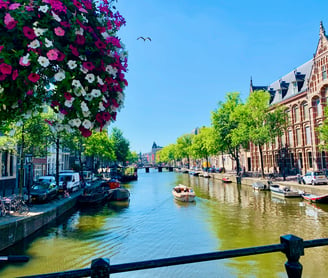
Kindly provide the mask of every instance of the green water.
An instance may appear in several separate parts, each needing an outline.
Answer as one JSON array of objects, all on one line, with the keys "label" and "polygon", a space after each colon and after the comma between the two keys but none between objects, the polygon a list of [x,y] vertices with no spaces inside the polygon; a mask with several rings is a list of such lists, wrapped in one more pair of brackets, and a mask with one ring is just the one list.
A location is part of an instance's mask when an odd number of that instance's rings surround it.
[{"label": "green water", "polygon": [[[271,196],[270,192],[254,192],[250,186],[238,186],[234,183],[224,184],[217,180],[194,177],[187,174],[151,170],[149,174],[140,169],[139,180],[126,185],[131,193],[130,202],[109,204],[99,208],[87,210],[77,210],[56,224],[40,231],[36,236],[17,245],[7,251],[13,254],[25,254],[31,257],[29,262],[17,265],[1,265],[0,270],[0,277],[13,277],[78,269],[90,267],[91,260],[99,257],[110,258],[111,265],[117,264],[234,249],[280,243],[280,235],[293,234],[307,240],[327,237],[328,205],[315,206],[298,199],[278,199]],[[189,264],[114,274],[111,277],[249,277],[287,277],[284,267],[286,258],[281,252],[261,255]],[[328,253],[328,247],[307,248],[301,260],[303,267],[303,277],[327,277],[328,267],[326,260]],[[172,187],[180,183],[192,186],[197,194],[196,203],[180,203],[174,200],[171,193]]]}]

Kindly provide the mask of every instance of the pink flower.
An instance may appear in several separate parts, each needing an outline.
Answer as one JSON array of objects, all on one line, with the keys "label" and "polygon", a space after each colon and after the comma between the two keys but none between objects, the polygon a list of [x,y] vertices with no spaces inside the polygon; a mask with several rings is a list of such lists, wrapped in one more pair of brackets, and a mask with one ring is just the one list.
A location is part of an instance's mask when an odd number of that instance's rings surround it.
[{"label": "pink flower", "polygon": [[69,28],[71,25],[71,24],[67,22],[61,21],[60,24],[64,27],[65,27]]},{"label": "pink flower", "polygon": [[4,63],[0,64],[0,72],[5,75],[11,74],[12,70],[12,69],[11,65],[5,64],[7,63]]},{"label": "pink flower", "polygon": [[57,60],[58,56],[57,51],[53,49],[50,50],[46,53],[48,54],[46,54],[49,60]]},{"label": "pink flower", "polygon": [[78,52],[77,48],[76,48],[73,46],[71,44],[69,48],[71,49],[73,55],[78,57],[79,56],[79,52]]},{"label": "pink flower", "polygon": [[20,7],[22,5],[18,3],[13,3],[15,4],[11,4],[9,7],[9,10],[14,10]]},{"label": "pink flower", "polygon": [[57,54],[58,56],[57,61],[63,61],[65,59],[66,55],[58,50],[57,49]]},{"label": "pink flower", "polygon": [[105,49],[106,47],[106,43],[105,45],[102,41],[98,40],[95,42],[96,47],[99,49]]},{"label": "pink flower", "polygon": [[87,137],[91,136],[92,134],[92,132],[91,131],[87,129],[82,126],[80,126],[79,129],[82,135],[82,136]]},{"label": "pink flower", "polygon": [[76,44],[80,45],[84,45],[85,44],[85,40],[84,36],[80,35],[77,35],[76,38]]},{"label": "pink flower", "polygon": [[12,21],[6,25],[6,27],[9,31],[10,30],[16,27],[16,26],[18,22],[19,21]]},{"label": "pink flower", "polygon": [[38,81],[40,77],[38,74],[34,73],[30,73],[28,77],[29,80],[34,83]]},{"label": "pink flower", "polygon": [[31,90],[30,90],[25,93],[29,96],[33,95],[33,91]]},{"label": "pink flower", "polygon": [[16,79],[18,76],[18,70],[17,69],[13,71],[12,76],[12,80],[16,80]]},{"label": "pink flower", "polygon": [[119,105],[116,100],[117,99],[112,99],[112,102],[113,106],[117,108],[118,106],[119,108]]},{"label": "pink flower", "polygon": [[103,118],[101,114],[102,113],[97,113],[96,116],[96,121],[99,121],[97,122],[102,123],[103,122]]},{"label": "pink flower", "polygon": [[76,0],[73,0],[73,2],[74,6],[78,9],[82,8],[82,4]]},{"label": "pink flower", "polygon": [[1,52],[4,47],[2,44],[0,47],[0,54]]},{"label": "pink flower", "polygon": [[104,112],[103,114],[103,118],[106,122],[110,120],[111,118],[111,116],[109,112]]},{"label": "pink flower", "polygon": [[60,27],[56,27],[54,30],[56,35],[59,36],[64,36],[65,35],[65,31]]},{"label": "pink flower", "polygon": [[92,10],[92,1],[88,0],[83,1],[83,0],[82,1],[83,5],[84,3],[85,8],[90,10],[91,8]]},{"label": "pink flower", "polygon": [[14,18],[8,13],[7,12],[4,18],[4,22],[7,26],[10,22],[14,21]]},{"label": "pink flower", "polygon": [[88,70],[92,71],[95,67],[92,62],[83,62],[83,67]]},{"label": "pink flower", "polygon": [[66,100],[71,100],[72,96],[70,93],[66,92],[65,91],[64,96]]},{"label": "pink flower", "polygon": [[0,3],[0,9],[3,8],[7,9],[8,3],[8,2],[1,0]]},{"label": "pink flower", "polygon": [[23,32],[26,37],[31,40],[35,39],[36,37],[36,36],[33,29],[27,26],[24,26],[23,28]]}]

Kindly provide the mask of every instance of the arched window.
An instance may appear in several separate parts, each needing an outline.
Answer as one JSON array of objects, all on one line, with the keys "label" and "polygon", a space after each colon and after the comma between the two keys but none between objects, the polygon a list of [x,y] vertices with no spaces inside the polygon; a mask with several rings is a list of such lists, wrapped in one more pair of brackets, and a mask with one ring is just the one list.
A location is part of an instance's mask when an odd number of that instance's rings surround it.
[{"label": "arched window", "polygon": [[308,120],[309,118],[308,104],[305,102],[303,103],[302,104],[302,108],[303,120]]}]

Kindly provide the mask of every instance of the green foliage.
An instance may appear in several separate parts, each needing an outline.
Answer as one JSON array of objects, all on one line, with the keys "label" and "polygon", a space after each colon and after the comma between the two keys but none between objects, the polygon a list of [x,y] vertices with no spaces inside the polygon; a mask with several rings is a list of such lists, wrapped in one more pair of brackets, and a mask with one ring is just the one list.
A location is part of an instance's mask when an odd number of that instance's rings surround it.
[{"label": "green foliage", "polygon": [[86,139],[85,146],[85,155],[92,157],[97,157],[100,159],[107,161],[115,161],[116,159],[113,143],[109,138],[107,132],[103,131],[101,132],[95,133]]},{"label": "green foliage", "polygon": [[129,141],[125,138],[123,137],[123,133],[120,129],[116,128],[113,128],[111,133],[109,137],[113,147],[113,149],[117,162],[122,162],[124,165],[129,155]]}]

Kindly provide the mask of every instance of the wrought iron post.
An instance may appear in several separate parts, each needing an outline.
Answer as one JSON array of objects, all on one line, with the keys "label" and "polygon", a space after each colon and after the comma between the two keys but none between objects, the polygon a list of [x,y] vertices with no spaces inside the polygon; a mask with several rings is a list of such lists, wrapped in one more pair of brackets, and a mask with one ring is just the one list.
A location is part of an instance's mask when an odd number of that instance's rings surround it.
[{"label": "wrought iron post", "polygon": [[91,264],[91,278],[109,278],[110,276],[110,260],[106,258],[96,258],[98,259],[94,259]]},{"label": "wrought iron post", "polygon": [[293,235],[285,235],[280,237],[280,241],[284,246],[285,247],[283,252],[285,253],[288,260],[285,264],[285,267],[287,274],[289,278],[301,278],[303,266],[299,263],[299,260],[300,256],[304,255],[304,252],[303,239]]}]

